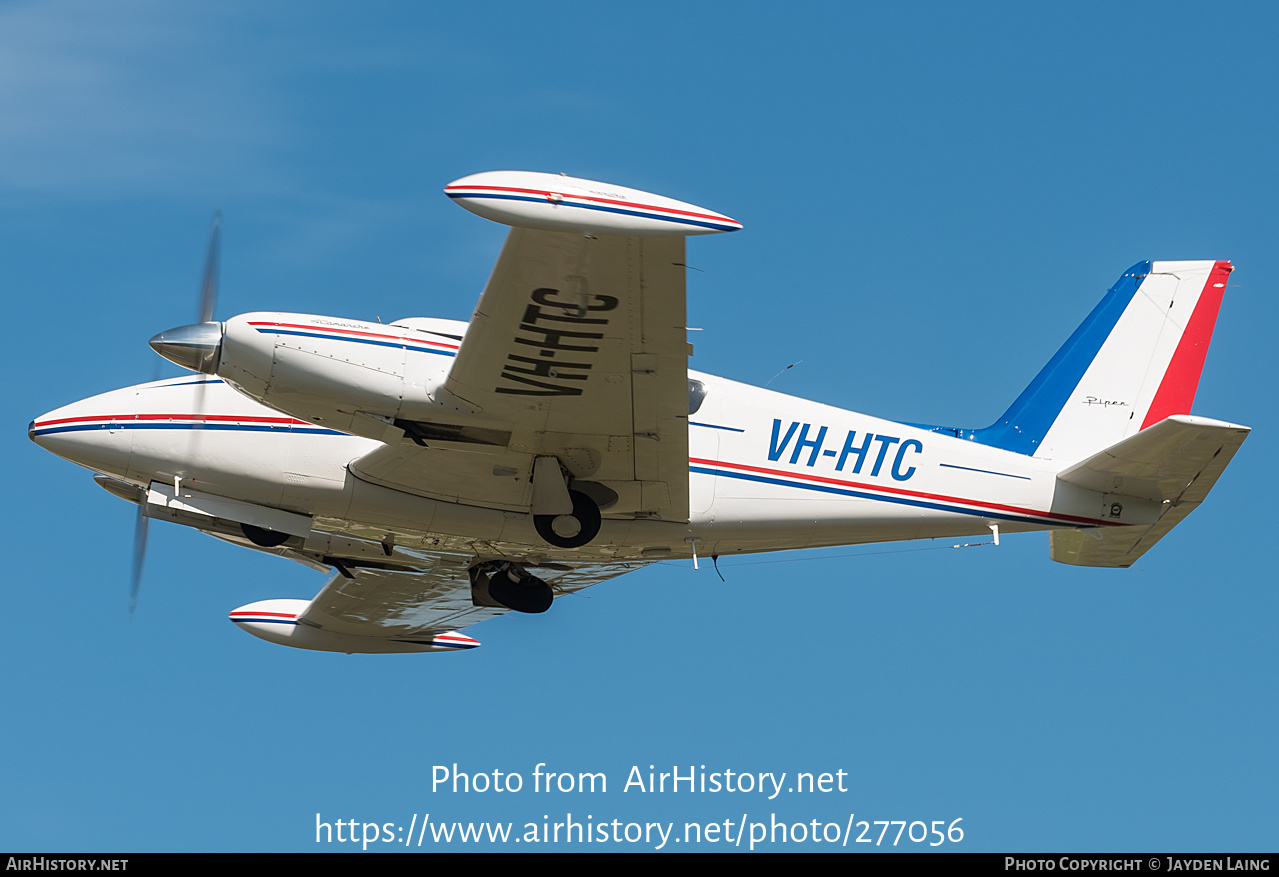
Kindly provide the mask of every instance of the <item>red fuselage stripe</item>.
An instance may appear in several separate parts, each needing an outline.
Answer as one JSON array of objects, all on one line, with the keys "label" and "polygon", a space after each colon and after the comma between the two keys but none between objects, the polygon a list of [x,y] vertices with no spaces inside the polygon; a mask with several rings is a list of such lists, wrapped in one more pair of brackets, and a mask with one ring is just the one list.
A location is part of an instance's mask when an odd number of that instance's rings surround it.
[{"label": "red fuselage stripe", "polygon": [[447,349],[458,350],[458,345],[423,339],[346,329],[324,326],[270,322],[250,322],[249,325],[255,327],[269,327],[299,329],[311,331],[383,339],[411,344],[417,344],[442,347]]},{"label": "red fuselage stripe", "polygon": [[836,485],[842,487],[930,500],[975,506],[992,510],[1072,522],[1099,525],[1120,525],[1116,522],[1102,521],[1091,518],[1058,514],[1009,505],[910,490],[869,483],[850,481],[826,477],[706,459],[690,458],[691,463],[796,479],[817,483]]},{"label": "red fuselage stripe", "polygon": [[171,420],[188,421],[252,423],[268,423],[284,425],[310,425],[305,421],[289,418],[254,416],[181,414],[108,414],[57,419],[35,423],[37,429],[55,425],[96,421],[167,421]]}]

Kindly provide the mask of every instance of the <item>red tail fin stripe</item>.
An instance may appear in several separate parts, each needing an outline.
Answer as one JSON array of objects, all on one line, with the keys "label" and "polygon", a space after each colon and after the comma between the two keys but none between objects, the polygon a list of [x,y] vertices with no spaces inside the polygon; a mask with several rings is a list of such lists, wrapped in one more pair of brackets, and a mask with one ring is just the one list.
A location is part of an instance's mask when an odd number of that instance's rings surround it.
[{"label": "red tail fin stripe", "polygon": [[1234,268],[1228,261],[1219,261],[1214,264],[1193,312],[1187,324],[1141,427],[1144,429],[1173,415],[1190,413],[1229,274]]}]

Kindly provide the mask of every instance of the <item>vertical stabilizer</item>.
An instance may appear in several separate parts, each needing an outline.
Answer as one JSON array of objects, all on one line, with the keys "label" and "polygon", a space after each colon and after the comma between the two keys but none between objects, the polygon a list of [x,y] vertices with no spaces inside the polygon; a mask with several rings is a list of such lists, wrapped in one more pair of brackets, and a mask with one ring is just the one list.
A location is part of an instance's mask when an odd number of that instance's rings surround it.
[{"label": "vertical stabilizer", "polygon": [[1141,262],[1129,269],[999,420],[992,426],[969,433],[972,440],[1024,454],[1067,462],[1078,461],[1175,414],[1189,414],[1231,266],[1227,261],[1187,261],[1183,262]]}]

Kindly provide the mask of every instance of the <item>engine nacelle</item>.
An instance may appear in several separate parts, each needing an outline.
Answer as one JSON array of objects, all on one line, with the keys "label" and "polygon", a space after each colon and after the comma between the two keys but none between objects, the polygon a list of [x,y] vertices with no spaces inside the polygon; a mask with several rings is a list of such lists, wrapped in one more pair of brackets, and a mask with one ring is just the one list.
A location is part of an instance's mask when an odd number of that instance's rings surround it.
[{"label": "engine nacelle", "polygon": [[415,319],[411,325],[387,325],[298,314],[250,313],[225,321],[216,373],[243,392],[269,406],[304,420],[382,440],[389,423],[380,420],[430,421],[451,410],[437,401],[467,325],[456,321]]},{"label": "engine nacelle", "polygon": [[298,622],[299,616],[310,606],[309,601],[297,599],[274,599],[260,601],[240,607],[229,614],[229,619],[250,634],[273,643],[310,650],[365,654],[440,652],[458,651],[478,647],[480,642],[455,630],[396,638],[352,636],[330,632]]}]

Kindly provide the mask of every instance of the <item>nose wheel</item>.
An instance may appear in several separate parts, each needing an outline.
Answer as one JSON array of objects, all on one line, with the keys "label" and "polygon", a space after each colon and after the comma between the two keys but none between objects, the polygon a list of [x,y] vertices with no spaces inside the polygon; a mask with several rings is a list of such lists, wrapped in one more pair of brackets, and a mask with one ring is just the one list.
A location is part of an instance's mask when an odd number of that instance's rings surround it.
[{"label": "nose wheel", "polygon": [[572,513],[565,515],[533,515],[533,521],[536,532],[548,543],[559,548],[574,548],[583,546],[589,543],[598,535],[602,520],[599,508],[592,499],[581,492],[570,490],[568,495],[572,501]]}]

